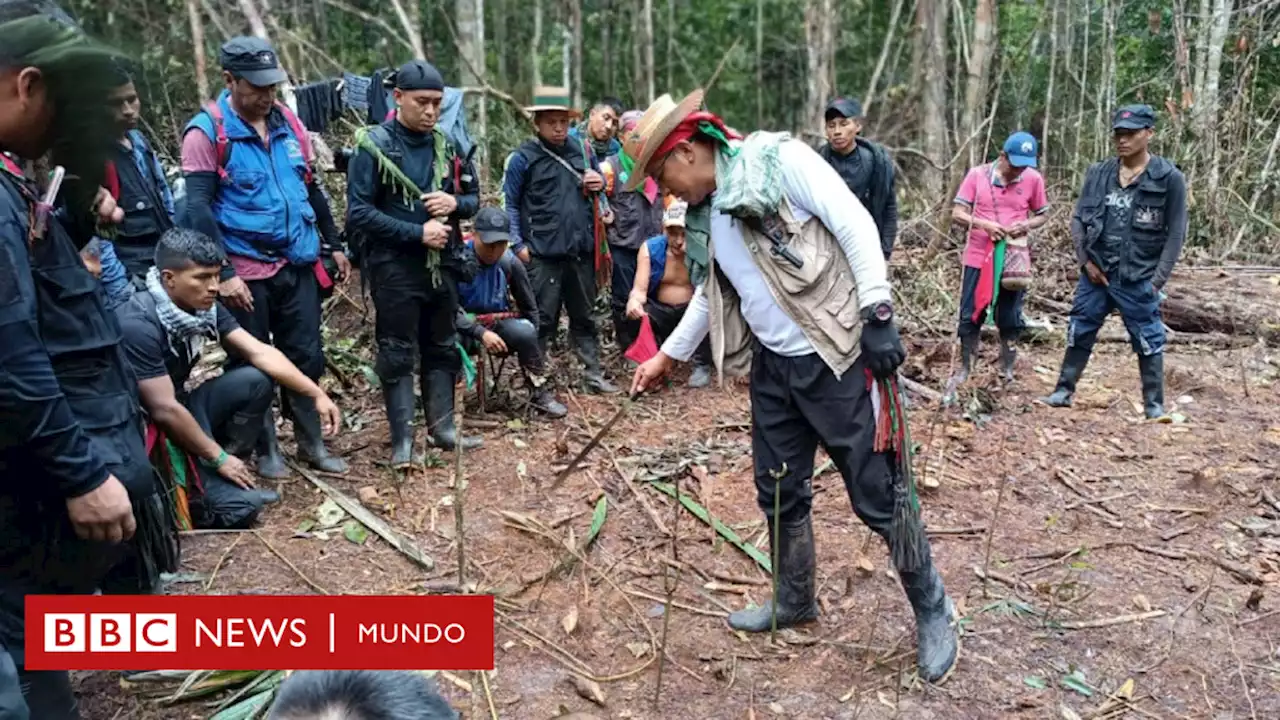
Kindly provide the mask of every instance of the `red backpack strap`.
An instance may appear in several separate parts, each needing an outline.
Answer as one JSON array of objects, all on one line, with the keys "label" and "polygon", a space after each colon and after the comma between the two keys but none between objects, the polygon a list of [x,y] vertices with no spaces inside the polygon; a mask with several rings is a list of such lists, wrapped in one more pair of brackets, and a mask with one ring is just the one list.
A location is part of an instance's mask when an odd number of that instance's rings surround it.
[{"label": "red backpack strap", "polygon": [[118,201],[120,197],[121,188],[117,168],[114,161],[108,160],[106,163],[104,181],[105,186],[112,198]]},{"label": "red backpack strap", "polygon": [[308,131],[296,114],[286,105],[280,101],[276,101],[276,105],[288,123],[299,144],[306,167],[304,180],[309,185],[312,181],[312,159],[307,149],[310,145]]},{"label": "red backpack strap", "polygon": [[223,114],[217,102],[213,102],[206,105],[204,110],[212,119],[215,137],[215,146],[217,154],[218,172],[220,179],[226,179],[227,175],[225,168],[229,152],[229,142],[226,132]]}]

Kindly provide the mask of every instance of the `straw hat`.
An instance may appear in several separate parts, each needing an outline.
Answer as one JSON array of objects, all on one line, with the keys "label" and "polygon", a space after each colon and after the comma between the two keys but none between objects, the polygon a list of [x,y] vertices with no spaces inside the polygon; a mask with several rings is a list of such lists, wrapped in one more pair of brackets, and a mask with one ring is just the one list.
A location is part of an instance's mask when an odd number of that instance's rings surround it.
[{"label": "straw hat", "polygon": [[525,108],[528,113],[535,114],[539,112],[550,111],[567,112],[571,118],[581,118],[581,112],[572,106],[569,92],[567,88],[551,86],[537,86],[533,94],[533,104]]},{"label": "straw hat", "polygon": [[630,192],[643,184],[646,174],[645,169],[658,148],[682,121],[702,106],[704,90],[696,89],[677,104],[669,94],[664,94],[652,103],[636,125],[623,139],[624,152],[634,160],[634,169],[624,189]]}]

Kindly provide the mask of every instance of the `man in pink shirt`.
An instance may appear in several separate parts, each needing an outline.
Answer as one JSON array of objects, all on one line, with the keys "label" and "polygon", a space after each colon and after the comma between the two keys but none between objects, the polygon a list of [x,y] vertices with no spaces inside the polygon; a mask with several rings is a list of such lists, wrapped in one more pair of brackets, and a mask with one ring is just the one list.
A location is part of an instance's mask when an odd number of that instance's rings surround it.
[{"label": "man in pink shirt", "polygon": [[[1029,132],[1016,132],[1007,139],[997,160],[969,169],[954,200],[952,222],[970,230],[963,256],[963,274],[958,333],[962,347],[962,370],[951,382],[951,391],[967,379],[978,351],[981,325],[989,316],[990,308],[982,304],[992,295],[990,287],[985,293],[980,291],[981,281],[992,282],[991,268],[984,274],[984,267],[993,262],[994,244],[1025,235],[1047,222],[1048,202],[1043,178],[1037,171],[1038,142]],[[1001,290],[997,296],[994,318],[1001,337],[1001,367],[1006,380],[1012,380],[1016,352],[1014,345],[1022,329],[1021,310],[1024,292]]]}]

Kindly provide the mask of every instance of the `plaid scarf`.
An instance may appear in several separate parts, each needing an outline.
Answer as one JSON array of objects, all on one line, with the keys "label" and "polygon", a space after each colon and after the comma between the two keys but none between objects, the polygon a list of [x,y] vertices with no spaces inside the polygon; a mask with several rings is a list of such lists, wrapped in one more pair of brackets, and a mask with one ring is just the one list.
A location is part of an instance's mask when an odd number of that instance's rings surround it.
[{"label": "plaid scarf", "polygon": [[166,332],[171,350],[176,354],[191,357],[197,349],[194,342],[198,338],[218,340],[216,317],[217,304],[207,310],[190,313],[179,308],[171,299],[162,284],[159,269],[153,266],[148,272],[146,279],[147,290],[154,300],[158,317]]}]

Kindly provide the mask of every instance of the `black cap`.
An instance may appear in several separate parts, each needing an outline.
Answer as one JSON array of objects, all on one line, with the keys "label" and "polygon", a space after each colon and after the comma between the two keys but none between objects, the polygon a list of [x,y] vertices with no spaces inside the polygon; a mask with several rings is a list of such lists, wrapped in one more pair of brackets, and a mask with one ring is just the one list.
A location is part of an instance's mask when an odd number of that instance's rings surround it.
[{"label": "black cap", "polygon": [[443,91],[445,86],[442,76],[434,66],[424,60],[413,60],[401,66],[395,74],[395,87],[403,91],[428,90]]},{"label": "black cap", "polygon": [[829,120],[836,116],[848,118],[858,118],[862,117],[862,110],[860,102],[856,99],[845,97],[841,97],[835,99],[828,104],[825,113],[825,119]]},{"label": "black cap", "polygon": [[265,40],[255,37],[242,36],[231,39],[221,46],[220,57],[221,67],[257,87],[269,87],[288,81],[287,73],[280,67],[277,55],[273,47]]},{"label": "black cap", "polygon": [[502,209],[495,207],[483,207],[476,215],[474,219],[474,226],[475,232],[480,241],[485,244],[490,244],[509,241],[509,218]]},{"label": "black cap", "polygon": [[1113,129],[1122,129],[1135,130],[1155,127],[1156,121],[1155,111],[1151,106],[1143,104],[1125,105],[1118,109],[1113,116]]}]

